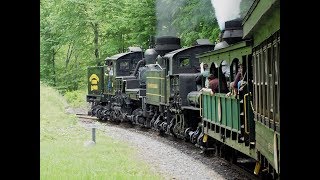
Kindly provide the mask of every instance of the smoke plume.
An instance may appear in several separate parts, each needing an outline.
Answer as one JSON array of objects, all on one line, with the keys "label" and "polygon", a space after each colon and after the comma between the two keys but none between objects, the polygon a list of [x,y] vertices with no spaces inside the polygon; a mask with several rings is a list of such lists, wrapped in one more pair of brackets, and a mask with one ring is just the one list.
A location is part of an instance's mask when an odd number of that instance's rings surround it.
[{"label": "smoke plume", "polygon": [[185,0],[177,0],[173,1],[163,0],[156,0],[156,9],[157,25],[157,29],[156,36],[161,36],[165,35],[172,36],[177,36],[178,33],[176,29],[172,25],[174,19],[174,13],[176,13],[178,8],[179,8],[185,4]]},{"label": "smoke plume", "polygon": [[238,18],[240,18],[240,4],[241,0],[211,0],[212,5],[215,11],[215,14],[221,31],[222,29],[223,31],[225,24],[225,22],[231,20]]}]

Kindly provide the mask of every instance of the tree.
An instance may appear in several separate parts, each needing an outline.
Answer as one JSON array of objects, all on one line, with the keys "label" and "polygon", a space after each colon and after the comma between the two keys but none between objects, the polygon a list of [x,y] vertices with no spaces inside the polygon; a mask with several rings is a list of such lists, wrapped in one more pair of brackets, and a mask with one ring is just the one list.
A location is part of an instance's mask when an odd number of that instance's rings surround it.
[{"label": "tree", "polygon": [[121,52],[125,51],[127,47],[132,45],[146,47],[149,34],[154,34],[154,26],[155,22],[154,9],[154,0],[137,1],[119,0],[41,0],[40,11],[41,9],[40,19],[41,23],[40,30],[41,47],[40,52],[41,59],[40,63],[41,75],[41,80],[55,86],[63,91],[76,89],[80,86],[86,84],[86,70],[87,66],[103,65],[106,57]]},{"label": "tree", "polygon": [[55,16],[53,11],[51,11],[55,5],[55,3],[51,1],[46,1],[42,0],[40,6],[41,8],[40,13],[40,17],[49,17],[47,18],[41,18],[40,21],[40,79],[45,82],[53,86],[56,86],[56,55],[59,49],[61,48],[60,43],[61,38],[62,34],[60,33],[58,29],[55,25],[56,21],[56,16]]},{"label": "tree", "polygon": [[181,38],[182,44],[184,46],[190,46],[198,39],[209,39],[213,42],[216,40],[220,31],[218,27],[217,23],[212,6],[210,0],[179,0],[175,1],[165,0],[157,0],[157,36],[168,35],[177,36]]},{"label": "tree", "polygon": [[200,1],[196,0],[187,0],[183,7],[179,8],[175,14],[175,18],[173,24],[177,29],[182,40],[184,46],[190,46],[198,39],[210,39],[213,43],[217,38],[220,31],[218,27],[217,21],[215,17],[214,10],[212,7],[210,0],[204,0]]},{"label": "tree", "polygon": [[[106,57],[122,52],[126,51],[128,46],[139,46],[144,49],[148,49],[150,36],[155,36],[157,28],[165,33],[162,35],[168,35],[169,31],[175,31],[177,36],[181,38],[184,46],[190,46],[197,38],[209,38],[213,41],[219,32],[213,10],[209,0],[197,1],[199,0],[179,0],[175,1],[167,0],[41,0],[40,5],[40,73],[41,80],[51,85],[55,86],[63,92],[74,90],[87,85],[87,66],[104,65]],[[162,13],[156,11],[160,7],[164,8]],[[157,3],[163,3],[162,6],[157,6]],[[156,20],[166,20],[161,22]]]}]

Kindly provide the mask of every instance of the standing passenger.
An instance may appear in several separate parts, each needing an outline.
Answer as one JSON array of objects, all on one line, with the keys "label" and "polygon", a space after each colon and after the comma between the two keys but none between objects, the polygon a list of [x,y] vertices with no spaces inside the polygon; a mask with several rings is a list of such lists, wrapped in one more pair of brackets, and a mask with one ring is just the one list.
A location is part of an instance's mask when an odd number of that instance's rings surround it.
[{"label": "standing passenger", "polygon": [[[238,94],[240,90],[242,90],[243,87],[241,87],[247,83],[243,80],[245,76],[245,73],[243,76],[243,66],[241,63],[239,67],[238,73],[237,73],[234,81],[230,83],[231,90],[231,94],[233,95],[237,95]],[[228,97],[230,95],[229,93]]]},{"label": "standing passenger", "polygon": [[202,77],[205,78],[205,87],[208,88],[209,82],[208,80],[209,72],[208,64],[205,63],[203,66],[203,72],[201,72]]}]

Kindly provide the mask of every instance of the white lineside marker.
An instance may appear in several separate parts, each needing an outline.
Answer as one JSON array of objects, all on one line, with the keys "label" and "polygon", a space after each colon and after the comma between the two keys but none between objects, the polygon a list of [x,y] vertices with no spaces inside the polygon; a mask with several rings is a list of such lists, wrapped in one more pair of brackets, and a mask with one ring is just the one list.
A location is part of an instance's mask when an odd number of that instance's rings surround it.
[{"label": "white lineside marker", "polygon": [[96,143],[96,132],[97,126],[95,125],[90,125],[89,128],[91,128],[92,134],[91,132],[92,136],[92,139],[88,141],[87,140],[84,144],[85,147],[90,147],[95,145]]}]

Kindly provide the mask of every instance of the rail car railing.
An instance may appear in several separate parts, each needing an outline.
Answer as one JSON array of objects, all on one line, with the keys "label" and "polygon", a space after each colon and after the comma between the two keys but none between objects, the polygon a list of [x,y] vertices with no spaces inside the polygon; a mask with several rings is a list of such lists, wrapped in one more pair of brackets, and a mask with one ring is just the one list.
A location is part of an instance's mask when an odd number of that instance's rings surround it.
[{"label": "rail car railing", "polygon": [[240,100],[235,98],[236,97],[228,97],[224,94],[216,93],[215,95],[211,95],[210,92],[203,92],[201,97],[202,105],[201,116],[202,114],[204,120],[217,125],[238,133],[241,133],[240,110]]}]

